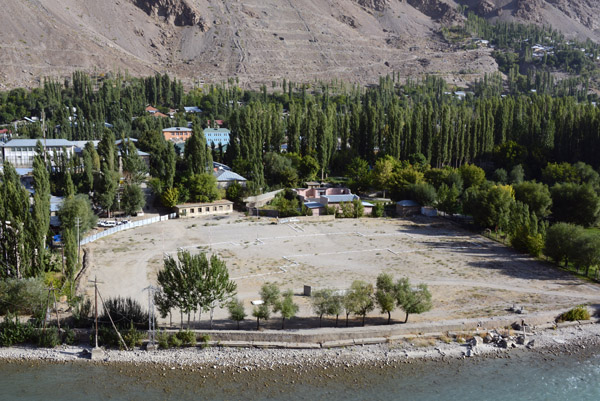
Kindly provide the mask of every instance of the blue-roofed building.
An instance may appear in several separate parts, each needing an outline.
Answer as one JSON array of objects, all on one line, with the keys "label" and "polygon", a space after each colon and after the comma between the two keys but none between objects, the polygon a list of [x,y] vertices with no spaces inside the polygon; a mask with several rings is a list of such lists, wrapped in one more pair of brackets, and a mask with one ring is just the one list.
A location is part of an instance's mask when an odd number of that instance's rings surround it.
[{"label": "blue-roofed building", "polygon": [[234,183],[238,183],[245,188],[247,180],[240,175],[230,170],[218,169],[214,174],[217,180],[217,188],[227,188]]},{"label": "blue-roofed building", "polygon": [[[326,207],[333,207],[337,210],[340,209],[340,205],[343,203],[351,203],[356,200],[360,200],[359,196],[351,193],[350,189],[346,188],[314,187],[297,189],[295,191],[305,206],[311,210],[314,216],[323,215],[326,211]],[[363,213],[366,215],[370,215],[374,205],[367,202],[361,201],[364,208]]]},{"label": "blue-roofed building", "polygon": [[73,157],[75,150],[75,145],[73,142],[63,139],[13,139],[2,146],[2,159],[9,162],[16,168],[31,168],[33,165],[33,161],[36,154],[35,148],[38,141],[39,140],[45,148],[47,153],[50,154],[56,153],[60,155],[64,152],[70,156],[68,157]]},{"label": "blue-roofed building", "polygon": [[213,142],[216,146],[221,145],[228,145],[230,138],[230,130],[225,128],[204,128],[204,133],[207,143],[210,146]]},{"label": "blue-roofed building", "polygon": [[185,108],[184,106],[185,113],[202,113],[202,111],[199,107],[195,106],[186,106]]}]

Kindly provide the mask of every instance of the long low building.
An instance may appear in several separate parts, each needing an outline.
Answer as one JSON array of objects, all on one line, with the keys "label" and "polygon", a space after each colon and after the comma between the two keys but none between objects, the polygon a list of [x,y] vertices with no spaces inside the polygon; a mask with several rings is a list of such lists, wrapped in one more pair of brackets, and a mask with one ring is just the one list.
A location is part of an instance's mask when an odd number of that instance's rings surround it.
[{"label": "long low building", "polygon": [[226,200],[221,200],[217,201],[204,203],[188,203],[176,205],[174,208],[175,212],[179,218],[199,217],[202,216],[215,215],[231,213],[233,210],[233,202]]},{"label": "long low building", "polygon": [[15,167],[20,168],[29,168],[33,166],[33,161],[37,153],[35,151],[37,142],[40,141],[45,148],[47,153],[51,155],[55,153],[62,154],[64,150],[71,158],[75,152],[75,145],[73,142],[63,139],[13,139],[2,146],[2,160],[9,162]]}]

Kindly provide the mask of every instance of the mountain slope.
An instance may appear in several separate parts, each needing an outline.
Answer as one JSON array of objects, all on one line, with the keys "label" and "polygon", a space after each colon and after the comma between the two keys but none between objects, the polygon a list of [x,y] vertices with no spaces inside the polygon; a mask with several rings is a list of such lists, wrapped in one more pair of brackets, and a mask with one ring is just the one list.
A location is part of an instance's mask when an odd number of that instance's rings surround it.
[{"label": "mountain slope", "polygon": [[[44,75],[60,78],[78,69],[99,72],[125,70],[134,75],[169,72],[189,83],[198,80],[217,82],[236,75],[242,83],[260,84],[284,78],[301,81],[340,79],[363,83],[375,82],[380,74],[399,73],[402,77],[429,73],[441,73],[460,85],[497,67],[488,50],[454,51],[445,44],[438,33],[441,24],[455,24],[462,18],[455,10],[457,3],[449,0],[112,0],[4,0],[0,22],[3,32],[0,36],[0,55],[3,65],[0,75],[0,86],[37,86]],[[583,22],[573,23],[574,33],[594,35],[596,22],[585,20],[585,16],[600,10],[590,1],[534,0],[548,6],[528,11],[569,21],[580,15]],[[504,9],[520,1],[462,1],[479,10],[479,3],[489,3],[490,18],[508,18],[505,12],[493,10]],[[509,10],[512,18],[520,18],[515,10]],[[572,3],[582,4],[580,13]]]}]

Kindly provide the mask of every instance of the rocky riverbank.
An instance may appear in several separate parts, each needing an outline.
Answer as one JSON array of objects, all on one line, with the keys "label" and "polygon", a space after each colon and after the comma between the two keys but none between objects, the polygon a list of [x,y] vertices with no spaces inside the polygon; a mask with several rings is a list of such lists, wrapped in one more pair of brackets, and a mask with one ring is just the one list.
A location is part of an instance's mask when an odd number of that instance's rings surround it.
[{"label": "rocky riverbank", "polygon": [[380,344],[323,349],[263,349],[238,347],[234,348],[213,346],[203,349],[199,347],[151,351],[139,350],[129,351],[105,350],[97,363],[89,361],[90,348],[79,346],[61,346],[54,349],[44,349],[25,346],[21,347],[0,348],[0,359],[6,362],[15,361],[71,362],[78,361],[106,364],[119,364],[152,367],[162,370],[186,369],[216,371],[248,371],[269,369],[290,368],[296,371],[317,368],[367,366],[392,366],[424,360],[448,361],[472,357],[510,357],[511,351],[528,349],[538,352],[551,354],[576,352],[582,349],[600,345],[600,324],[594,323],[586,324],[573,323],[554,328],[548,328],[526,331],[525,338],[519,338],[521,331],[490,331],[458,336],[458,340],[445,336],[439,338],[429,337],[407,337],[403,340]]}]

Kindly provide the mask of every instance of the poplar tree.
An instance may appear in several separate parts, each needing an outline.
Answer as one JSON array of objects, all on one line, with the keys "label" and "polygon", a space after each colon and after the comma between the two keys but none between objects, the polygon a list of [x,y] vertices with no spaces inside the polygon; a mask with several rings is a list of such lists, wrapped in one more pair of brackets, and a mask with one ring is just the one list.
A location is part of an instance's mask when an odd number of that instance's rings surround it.
[{"label": "poplar tree", "polygon": [[46,240],[49,231],[50,223],[50,188],[49,175],[43,157],[43,148],[39,140],[36,146],[37,155],[34,157],[33,168],[34,191],[31,221],[29,236],[32,242],[32,247],[34,250],[32,264],[32,275],[37,276],[44,272],[45,268]]}]

